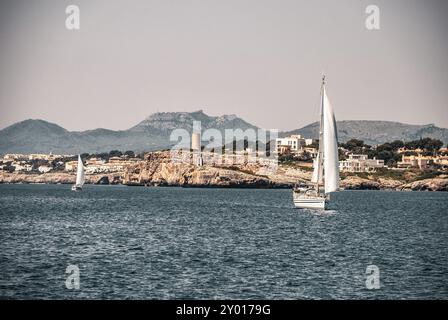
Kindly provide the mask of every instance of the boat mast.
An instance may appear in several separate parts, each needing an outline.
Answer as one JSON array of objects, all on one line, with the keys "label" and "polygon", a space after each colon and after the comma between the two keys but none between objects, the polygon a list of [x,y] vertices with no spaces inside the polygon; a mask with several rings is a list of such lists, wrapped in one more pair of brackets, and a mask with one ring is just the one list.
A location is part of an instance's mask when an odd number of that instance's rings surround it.
[{"label": "boat mast", "polygon": [[319,137],[318,164],[317,162],[318,170],[318,175],[317,179],[316,188],[317,193],[319,193],[319,183],[321,180],[323,172],[322,173],[323,156],[323,152],[324,148],[323,143],[323,117],[324,97],[325,75],[323,75],[322,80],[321,91],[321,95],[320,116]]}]

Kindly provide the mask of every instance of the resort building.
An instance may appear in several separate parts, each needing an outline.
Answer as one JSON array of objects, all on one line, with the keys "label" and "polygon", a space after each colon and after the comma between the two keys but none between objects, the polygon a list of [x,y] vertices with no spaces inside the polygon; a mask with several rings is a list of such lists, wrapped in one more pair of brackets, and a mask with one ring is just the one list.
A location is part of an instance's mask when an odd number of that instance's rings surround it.
[{"label": "resort building", "polygon": [[86,165],[89,166],[102,165],[106,163],[106,161],[102,159],[95,158],[91,158],[86,161]]},{"label": "resort building", "polygon": [[77,167],[77,161],[69,161],[65,163],[65,171],[76,171]]},{"label": "resort building", "polygon": [[384,160],[379,160],[375,158],[373,159],[368,159],[368,155],[349,154],[348,159],[346,160],[339,161],[340,171],[345,172],[375,172],[379,168],[385,167]]},{"label": "resort building", "polygon": [[418,154],[423,152],[425,151],[419,148],[413,149],[407,149],[406,147],[402,147],[397,150],[397,153],[401,154],[404,153],[416,153]]},{"label": "resort building", "polygon": [[276,150],[278,154],[296,153],[300,151],[302,151],[303,147],[307,145],[307,141],[311,140],[311,145],[312,141],[312,139],[305,139],[300,136],[302,135],[291,135],[291,136],[283,138],[277,138],[276,141]]},{"label": "resort building", "polygon": [[400,168],[418,168],[422,170],[427,169],[432,162],[433,162],[433,157],[429,156],[423,156],[420,154],[416,155],[418,156],[413,155],[409,156],[402,155],[402,161],[397,162],[397,167]]}]

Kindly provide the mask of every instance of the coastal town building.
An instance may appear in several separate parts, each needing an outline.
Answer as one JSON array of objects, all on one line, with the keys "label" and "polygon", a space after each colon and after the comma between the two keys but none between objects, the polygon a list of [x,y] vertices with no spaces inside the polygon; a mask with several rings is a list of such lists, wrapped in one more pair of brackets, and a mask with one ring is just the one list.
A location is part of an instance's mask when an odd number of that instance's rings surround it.
[{"label": "coastal town building", "polygon": [[448,155],[445,155],[441,156],[437,156],[433,158],[433,162],[436,164],[443,166],[448,166]]},{"label": "coastal town building", "polygon": [[310,145],[313,143],[313,139],[306,139],[304,138],[300,135],[290,135],[292,136],[281,138],[277,138],[276,141],[276,150],[278,154],[299,153],[303,152],[305,147]]},{"label": "coastal town building", "polygon": [[39,172],[42,173],[46,173],[52,170],[53,168],[49,166],[39,166],[38,169]]},{"label": "coastal town building", "polygon": [[33,167],[31,164],[26,163],[26,161],[20,161],[16,162],[12,162],[11,165],[14,169],[14,171],[19,172],[28,172],[32,171]]},{"label": "coastal town building", "polygon": [[422,156],[421,154],[415,155],[405,156],[403,153],[402,157],[402,161],[397,162],[397,167],[405,169],[410,168],[418,168],[422,170],[427,169],[429,166],[433,161],[434,160],[432,156]]},{"label": "coastal town building", "polygon": [[[87,160],[86,161],[86,165],[89,166],[102,165],[106,163],[106,161],[100,158],[91,158]],[[76,160],[75,162],[77,162]]]},{"label": "coastal town building", "polygon": [[402,147],[397,150],[398,155],[399,154],[406,153],[413,153],[418,154],[423,152],[425,151],[419,148],[413,149],[409,149],[405,147]]},{"label": "coastal town building", "polygon": [[65,171],[69,171],[68,172],[72,171],[76,171],[77,165],[77,161],[69,161],[65,163]]},{"label": "coastal town building", "polygon": [[379,168],[384,168],[384,160],[379,160],[375,158],[369,160],[367,155],[357,154],[349,154],[347,160],[339,161],[339,166],[340,171],[345,172],[375,172]]},{"label": "coastal town building", "polygon": [[73,155],[60,155],[54,154],[50,152],[49,154],[5,154],[3,158],[3,160],[17,160],[22,161],[29,160],[27,161],[37,160],[54,161],[52,160],[64,158],[73,157]]},{"label": "coastal town building", "polygon": [[[107,163],[104,159],[94,158],[90,158],[85,162],[86,174],[106,173],[110,173],[123,172],[128,166],[136,163],[142,160],[139,158],[127,158],[125,155],[120,157],[111,157]],[[75,172],[77,169],[78,161],[69,161],[65,163],[65,171],[70,172]]]},{"label": "coastal town building", "polygon": [[291,135],[291,136],[283,138],[277,138],[276,141],[276,149],[279,154],[281,154],[287,152],[296,152],[302,149],[302,148],[305,144],[305,139],[302,138],[301,135]]},{"label": "coastal town building", "polygon": [[313,158],[317,157],[318,151],[319,150],[313,147],[305,147],[304,146],[303,151],[309,154],[311,158]]},{"label": "coastal town building", "polygon": [[24,160],[28,160],[28,156],[23,154],[5,154],[3,158],[3,161],[11,161],[18,160],[16,161]]}]

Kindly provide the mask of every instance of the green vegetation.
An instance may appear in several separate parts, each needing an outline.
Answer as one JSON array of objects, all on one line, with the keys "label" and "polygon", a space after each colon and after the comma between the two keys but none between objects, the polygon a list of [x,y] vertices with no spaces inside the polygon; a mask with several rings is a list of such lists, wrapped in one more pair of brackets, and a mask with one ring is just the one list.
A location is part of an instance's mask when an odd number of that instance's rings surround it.
[{"label": "green vegetation", "polygon": [[427,179],[430,179],[438,177],[440,174],[440,172],[434,171],[423,171],[413,179],[412,178],[412,182],[415,181]]},{"label": "green vegetation", "polygon": [[365,172],[360,172],[356,173],[350,172],[341,172],[340,175],[342,180],[350,176],[355,176],[360,178],[372,180],[385,179],[390,179],[408,183],[426,179],[430,179],[435,178],[443,173],[436,171],[425,171],[417,169],[399,170],[391,170],[386,168],[382,168],[374,172],[369,173]]},{"label": "green vegetation", "polygon": [[404,181],[406,180],[406,176],[404,171],[398,170],[392,170],[385,168],[378,168],[377,171],[372,174],[373,176],[380,177],[388,179],[398,180],[400,181]]}]

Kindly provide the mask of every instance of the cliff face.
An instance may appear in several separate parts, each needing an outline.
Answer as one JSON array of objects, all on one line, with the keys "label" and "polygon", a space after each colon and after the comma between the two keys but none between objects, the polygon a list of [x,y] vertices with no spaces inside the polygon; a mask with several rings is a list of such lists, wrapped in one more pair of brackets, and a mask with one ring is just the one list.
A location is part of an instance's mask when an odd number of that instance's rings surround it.
[{"label": "cliff face", "polygon": [[150,184],[159,185],[197,186],[241,187],[263,187],[276,186],[276,184],[271,182],[269,179],[262,177],[241,172],[227,169],[211,167],[198,167],[175,164],[162,163],[159,169],[152,177]]},{"label": "cliff face", "polygon": [[133,185],[151,185],[182,186],[194,186],[239,187],[279,187],[291,185],[278,181],[274,181],[268,177],[252,172],[258,167],[248,166],[242,166],[229,168],[223,167],[205,166],[199,167],[186,163],[173,163],[168,152],[155,152],[147,155],[147,161],[129,168],[124,175],[124,184]]},{"label": "cliff face", "polygon": [[340,182],[340,186],[345,189],[350,190],[376,190],[419,191],[448,191],[448,177],[443,175],[437,178],[425,179],[407,183],[399,180],[387,179],[381,178],[377,180],[373,180],[352,176],[348,177]]},{"label": "cliff face", "polygon": [[377,180],[373,180],[362,178],[355,176],[350,176],[341,181],[340,186],[345,189],[350,190],[396,190],[400,189],[403,184],[403,182],[397,180],[381,178]]},{"label": "cliff face", "polygon": [[446,178],[440,178],[426,179],[406,184],[401,187],[402,190],[419,191],[448,191],[448,178],[444,177]]}]

